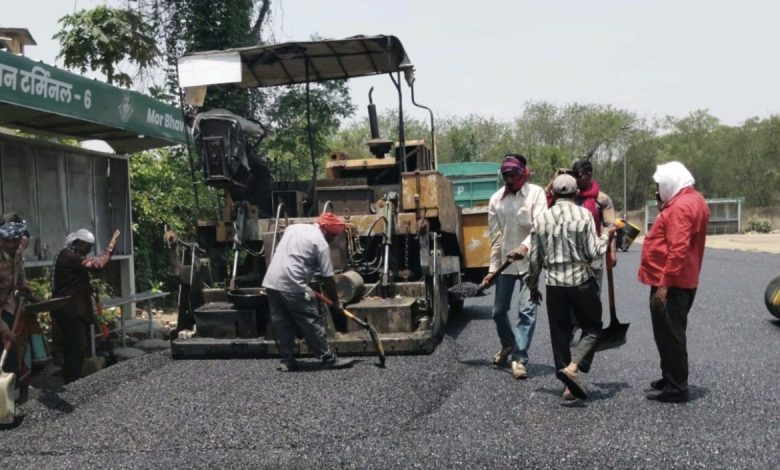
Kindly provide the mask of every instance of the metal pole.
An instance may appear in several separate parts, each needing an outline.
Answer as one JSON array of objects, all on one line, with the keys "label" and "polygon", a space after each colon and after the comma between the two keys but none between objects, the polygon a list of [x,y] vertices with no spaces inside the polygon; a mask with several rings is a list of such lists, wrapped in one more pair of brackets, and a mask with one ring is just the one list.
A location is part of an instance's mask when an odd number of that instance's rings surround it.
[{"label": "metal pole", "polygon": [[307,129],[310,151],[312,162],[312,206],[310,209],[309,214],[316,215],[318,211],[318,202],[316,186],[318,168],[316,159],[311,121],[310,85],[309,76],[309,61],[307,57],[305,62],[306,84],[306,109]]},{"label": "metal pole", "polygon": [[91,357],[93,358],[97,357],[96,356],[95,331],[94,324],[89,324],[90,333]]},{"label": "metal pole", "polygon": [[624,220],[628,221],[627,214],[627,156],[627,152],[625,152],[623,158],[623,216]]},{"label": "metal pole", "polygon": [[400,156],[402,160],[402,171],[407,172],[406,150],[405,133],[404,127],[403,106],[402,89],[401,74],[400,69],[397,73],[398,84],[399,108],[399,141],[401,148],[401,152]]},{"label": "metal pole", "polygon": [[152,299],[149,299],[147,302],[148,327],[148,336],[151,340],[152,336],[153,326],[152,303]]},{"label": "metal pole", "polygon": [[122,313],[120,316],[121,337],[121,343],[123,348],[127,347],[126,346],[125,322],[125,317]]},{"label": "metal pole", "polygon": [[[415,101],[414,84],[413,82],[411,88],[411,100],[414,105],[428,111],[430,117],[431,133],[431,149],[433,154],[434,160],[434,169],[438,169],[438,162],[436,144],[435,128],[434,115],[432,109],[426,106],[419,104]],[[418,163],[418,168],[420,166]]]}]

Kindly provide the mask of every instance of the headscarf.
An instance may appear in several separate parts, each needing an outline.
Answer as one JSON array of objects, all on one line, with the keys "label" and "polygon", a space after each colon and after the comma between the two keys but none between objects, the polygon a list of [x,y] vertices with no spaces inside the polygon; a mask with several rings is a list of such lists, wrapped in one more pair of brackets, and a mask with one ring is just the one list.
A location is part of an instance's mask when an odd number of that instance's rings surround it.
[{"label": "headscarf", "polygon": [[72,233],[71,233],[66,237],[65,242],[65,247],[71,247],[77,241],[82,241],[91,244],[95,244],[95,238],[93,234],[89,230],[85,229],[81,229],[77,231]]},{"label": "headscarf", "polygon": [[27,228],[24,223],[16,222],[8,222],[0,225],[0,238],[14,240],[23,238],[27,233]]},{"label": "headscarf", "polygon": [[692,175],[684,165],[676,160],[668,163],[657,165],[657,169],[653,176],[654,181],[658,184],[659,188],[658,192],[662,202],[667,203],[683,189],[694,185],[695,181]]},{"label": "headscarf", "polygon": [[515,193],[521,190],[530,177],[530,171],[527,165],[527,161],[523,155],[509,154],[505,158],[501,166],[501,174],[517,174],[518,176],[509,190],[504,192],[503,198],[509,193]]},{"label": "headscarf", "polygon": [[522,173],[525,169],[525,165],[518,159],[514,157],[507,157],[502,163],[500,169],[502,174],[507,173]]},{"label": "headscarf", "polygon": [[600,187],[597,181],[591,180],[590,187],[584,190],[580,190],[577,192],[576,199],[577,204],[588,210],[593,216],[597,232],[600,236],[602,223],[601,218],[601,208],[598,202],[598,196],[600,191]]},{"label": "headscarf", "polygon": [[324,212],[318,219],[318,223],[323,232],[337,236],[344,232],[346,227],[344,220],[340,217],[330,212]]}]

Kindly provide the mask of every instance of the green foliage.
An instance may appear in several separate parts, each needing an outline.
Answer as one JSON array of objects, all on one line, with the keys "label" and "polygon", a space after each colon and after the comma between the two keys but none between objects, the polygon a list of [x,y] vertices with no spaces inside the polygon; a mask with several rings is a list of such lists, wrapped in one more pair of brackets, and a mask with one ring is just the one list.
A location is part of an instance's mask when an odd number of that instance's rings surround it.
[{"label": "green foliage", "polygon": [[[352,114],[355,108],[351,101],[348,88],[345,81],[330,81],[310,86],[310,100],[312,136],[310,143],[306,116],[307,104],[305,86],[299,85],[287,87],[285,91],[274,99],[267,114],[267,119],[274,130],[271,138],[263,146],[274,165],[279,168],[293,170],[288,179],[310,179],[315,166],[318,173],[323,169],[326,157],[331,148],[329,144],[331,135],[337,132],[342,119]],[[312,151],[316,160],[312,162],[311,157]]]},{"label": "green foliage", "polygon": [[748,221],[747,232],[770,233],[772,230],[772,224],[769,219],[759,218],[752,218]]},{"label": "green foliage", "polygon": [[153,66],[157,63],[159,52],[149,26],[140,15],[129,10],[114,9],[102,6],[90,10],[84,10],[62,17],[59,21],[63,29],[52,37],[59,40],[61,50],[58,58],[63,58],[66,67],[79,69],[83,74],[88,69],[94,71],[98,70],[106,76],[108,83],[130,88],[133,82],[130,76],[117,70],[117,65],[126,60],[135,64],[141,69]]},{"label": "green foliage", "polygon": [[[169,251],[165,245],[162,236],[166,226],[181,234],[193,237],[192,229],[195,215],[193,194],[188,161],[182,150],[166,148],[137,154],[130,160],[131,190],[133,197],[133,232],[134,240],[136,285],[139,290],[147,290],[157,288],[166,283],[171,261]],[[216,215],[219,202],[216,193],[199,181],[197,185],[201,199],[201,203],[211,214]]]},{"label": "green foliage", "polygon": [[44,268],[40,277],[28,279],[28,284],[34,295],[41,299],[47,299],[51,297],[51,270],[47,268]]}]

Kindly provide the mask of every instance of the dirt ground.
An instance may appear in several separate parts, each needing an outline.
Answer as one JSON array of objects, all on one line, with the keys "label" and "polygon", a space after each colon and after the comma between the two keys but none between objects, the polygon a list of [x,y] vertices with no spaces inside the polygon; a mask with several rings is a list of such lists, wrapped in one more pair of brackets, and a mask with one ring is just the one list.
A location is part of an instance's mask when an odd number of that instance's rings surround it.
[{"label": "dirt ground", "polygon": [[[780,254],[780,232],[767,233],[769,234],[755,233],[737,234],[715,235],[707,235],[706,246],[710,248],[769,253],[776,254]],[[638,237],[635,243],[641,244],[643,237]]]}]

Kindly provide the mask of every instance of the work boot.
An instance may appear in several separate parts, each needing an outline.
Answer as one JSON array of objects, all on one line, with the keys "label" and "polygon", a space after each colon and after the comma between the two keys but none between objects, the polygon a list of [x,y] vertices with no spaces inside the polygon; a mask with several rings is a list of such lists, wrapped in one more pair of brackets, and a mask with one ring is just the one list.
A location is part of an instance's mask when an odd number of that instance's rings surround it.
[{"label": "work boot", "polygon": [[518,361],[512,361],[511,366],[512,374],[515,379],[525,379],[528,377],[526,367],[522,362]]},{"label": "work boot", "polygon": [[331,353],[325,355],[322,359],[322,367],[326,369],[339,369],[350,368],[353,364],[353,360],[338,357],[335,353],[331,352]]},{"label": "work boot", "polygon": [[294,359],[289,359],[287,360],[283,360],[277,365],[276,370],[282,372],[295,372],[298,368],[298,362]]},{"label": "work boot", "polygon": [[660,378],[662,379],[655,380],[650,383],[650,387],[655,390],[663,390],[669,382],[664,378]]},{"label": "work boot", "polygon": [[671,403],[683,403],[689,401],[689,394],[688,390],[677,391],[673,392],[663,390],[665,391],[656,391],[648,393],[646,396],[647,399],[660,402]]},{"label": "work boot", "polygon": [[502,366],[506,361],[508,357],[511,353],[513,349],[513,346],[507,346],[509,347],[504,347],[498,352],[494,356],[492,361],[495,366]]}]

